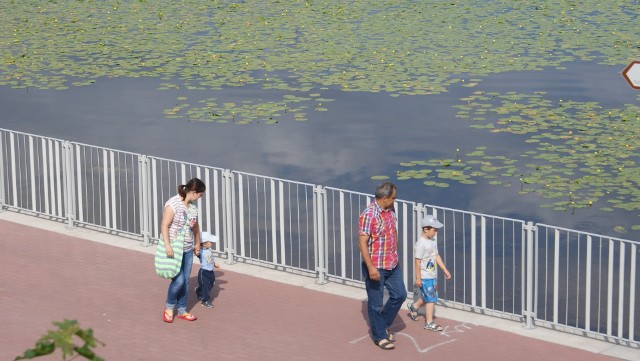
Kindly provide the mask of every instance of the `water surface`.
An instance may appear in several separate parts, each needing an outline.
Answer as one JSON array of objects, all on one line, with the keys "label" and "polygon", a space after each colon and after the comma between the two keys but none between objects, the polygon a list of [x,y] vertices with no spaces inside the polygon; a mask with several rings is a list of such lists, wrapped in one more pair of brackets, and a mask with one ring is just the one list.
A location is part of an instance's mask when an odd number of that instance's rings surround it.
[{"label": "water surface", "polygon": [[[310,112],[306,122],[284,121],[269,126],[256,122],[252,124],[226,124],[169,119],[162,111],[177,98],[174,91],[157,89],[165,80],[145,78],[101,78],[92,85],[59,90],[19,89],[0,87],[0,127],[49,137],[252,173],[370,193],[378,182],[372,176],[387,175],[393,180],[400,163],[412,160],[451,157],[459,150],[464,153],[478,146],[488,146],[508,156],[516,156],[529,146],[517,137],[501,135],[469,127],[470,122],[455,116],[460,99],[475,91],[526,92],[546,91],[549,98],[570,99],[577,101],[596,101],[604,107],[619,107],[625,104],[638,104],[638,92],[627,85],[617,67],[576,62],[567,65],[565,70],[515,72],[493,75],[474,88],[458,86],[443,94],[391,97],[383,93],[343,92],[337,89],[326,89],[320,96],[335,99],[327,112]],[[540,208],[542,200],[534,194],[520,195],[517,186],[507,188],[483,183],[472,185],[453,184],[447,188],[425,187],[419,179],[398,181],[400,199],[501,216],[518,218],[626,238],[633,233],[619,234],[611,230],[618,225],[629,226],[638,223],[637,215],[622,211],[606,212],[589,209],[561,212]],[[238,102],[247,99],[278,97],[281,91],[247,87],[193,92],[189,97],[213,97]]]}]

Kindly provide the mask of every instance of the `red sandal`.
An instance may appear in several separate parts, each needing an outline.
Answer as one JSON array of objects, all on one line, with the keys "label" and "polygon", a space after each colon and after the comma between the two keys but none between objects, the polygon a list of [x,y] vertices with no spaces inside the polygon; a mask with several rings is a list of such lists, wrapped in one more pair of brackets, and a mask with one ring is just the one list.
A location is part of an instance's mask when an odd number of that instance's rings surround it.
[{"label": "red sandal", "polygon": [[187,312],[180,314],[176,317],[189,321],[194,321],[197,319],[194,315]]},{"label": "red sandal", "polygon": [[163,321],[168,323],[172,323],[174,321],[173,316],[173,312],[171,311],[165,310],[163,314]]}]

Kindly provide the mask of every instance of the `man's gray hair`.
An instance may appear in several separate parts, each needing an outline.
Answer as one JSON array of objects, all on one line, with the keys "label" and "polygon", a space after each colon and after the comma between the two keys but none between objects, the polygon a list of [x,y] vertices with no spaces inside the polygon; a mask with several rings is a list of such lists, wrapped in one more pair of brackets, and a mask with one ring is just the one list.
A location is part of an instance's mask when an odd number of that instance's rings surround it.
[{"label": "man's gray hair", "polygon": [[393,194],[394,191],[397,191],[397,188],[395,184],[387,181],[377,186],[375,193],[375,198],[378,199],[389,197]]}]

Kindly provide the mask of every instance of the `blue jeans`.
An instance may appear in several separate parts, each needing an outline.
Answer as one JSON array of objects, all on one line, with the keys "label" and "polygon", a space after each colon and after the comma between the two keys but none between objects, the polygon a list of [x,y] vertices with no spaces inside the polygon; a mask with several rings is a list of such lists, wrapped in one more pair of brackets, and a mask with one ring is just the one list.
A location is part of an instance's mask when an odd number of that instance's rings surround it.
[{"label": "blue jeans", "polygon": [[198,273],[198,290],[197,297],[203,301],[201,302],[207,302],[211,300],[210,294],[213,287],[215,283],[215,275],[214,271],[210,270],[205,270],[201,268]]},{"label": "blue jeans", "polygon": [[[406,288],[403,281],[401,270],[399,265],[391,270],[378,269],[380,276],[380,281],[373,281],[369,279],[369,274],[367,268],[363,261],[362,266],[362,271],[365,278],[365,283],[368,299],[368,313],[370,328],[374,341],[376,342],[387,337],[386,331],[392,324],[396,316],[407,296]],[[389,298],[386,304],[383,304],[384,288],[388,289]]]},{"label": "blue jeans", "polygon": [[183,252],[182,263],[180,272],[172,279],[168,289],[168,294],[166,304],[166,309],[173,310],[177,301],[178,314],[182,314],[187,312],[187,298],[188,294],[189,280],[193,262],[193,250]]}]

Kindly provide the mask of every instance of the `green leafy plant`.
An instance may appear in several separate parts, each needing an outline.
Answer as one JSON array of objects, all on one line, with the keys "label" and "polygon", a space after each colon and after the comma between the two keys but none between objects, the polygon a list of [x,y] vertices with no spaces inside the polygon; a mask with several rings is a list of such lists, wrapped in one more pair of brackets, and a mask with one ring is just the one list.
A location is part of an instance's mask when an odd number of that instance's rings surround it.
[{"label": "green leafy plant", "polygon": [[[470,88],[479,85],[491,74],[554,68],[561,69],[575,60],[623,67],[640,54],[637,32],[637,3],[628,0],[536,1],[340,1],[222,1],[200,0],[170,1],[64,1],[32,2],[12,0],[0,2],[0,21],[9,31],[0,31],[0,85],[23,89],[31,88],[64,90],[76,86],[91,86],[108,78],[166,78],[160,89],[175,94],[179,102],[165,104],[165,117],[215,123],[275,125],[287,121],[305,121],[312,112],[331,111],[331,105],[310,96],[326,91],[386,93],[393,97],[444,93],[457,85]],[[232,102],[221,90],[238,87],[262,90],[245,103]]]},{"label": "green leafy plant", "polygon": [[[104,361],[91,350],[99,344],[104,346],[105,344],[93,337],[93,329],[81,329],[77,321],[65,319],[63,322],[53,322],[59,329],[52,331],[50,330],[37,341],[35,347],[27,350],[21,355],[16,357],[14,361],[19,360],[30,359],[51,354],[58,348],[63,352],[62,360],[66,360],[70,357],[69,359],[81,356],[89,360],[98,361]],[[77,336],[83,343],[81,346],[77,346],[74,342]]]}]

